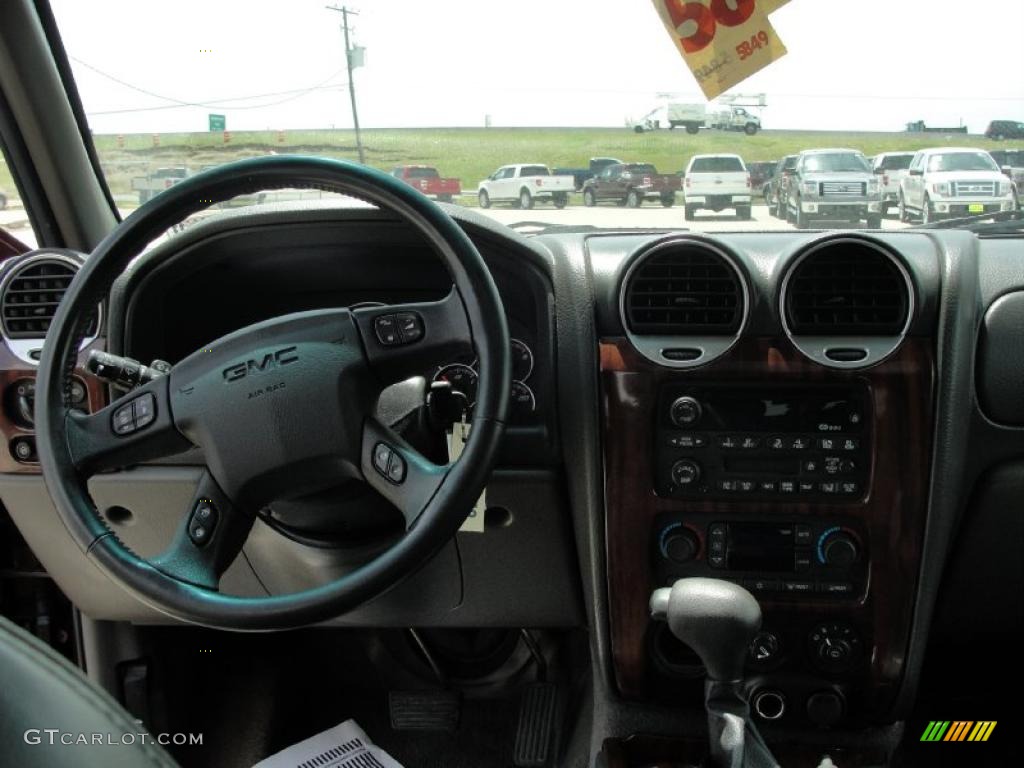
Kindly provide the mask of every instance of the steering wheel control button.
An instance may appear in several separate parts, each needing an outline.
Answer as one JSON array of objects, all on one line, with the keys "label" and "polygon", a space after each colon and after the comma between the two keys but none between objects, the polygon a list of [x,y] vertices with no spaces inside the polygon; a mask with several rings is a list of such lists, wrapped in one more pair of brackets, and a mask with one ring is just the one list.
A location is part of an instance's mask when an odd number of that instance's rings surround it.
[{"label": "steering wheel control button", "polygon": [[406,473],[406,463],[404,459],[398,451],[392,451],[392,453],[386,476],[392,482],[396,484],[400,484],[404,481]]},{"label": "steering wheel control button", "polygon": [[134,412],[134,402],[130,402],[115,410],[112,416],[112,428],[114,433],[120,435],[126,435],[134,432],[136,428]]},{"label": "steering wheel control button", "polygon": [[156,417],[156,404],[154,394],[148,393],[132,401],[134,402],[135,429],[141,429],[152,423]]},{"label": "steering wheel control button", "polygon": [[395,320],[401,339],[401,343],[408,344],[419,341],[424,335],[424,327],[422,319],[417,313],[411,312],[403,312],[395,315]]},{"label": "steering wheel control button", "polygon": [[387,444],[381,442],[376,444],[373,455],[373,466],[381,475],[387,477],[389,465],[393,451]]},{"label": "steering wheel control button", "polygon": [[378,340],[383,346],[394,346],[402,344],[402,338],[394,315],[377,316],[374,320],[374,330]]},{"label": "steering wheel control button", "polygon": [[208,499],[199,499],[196,504],[188,524],[188,534],[193,543],[198,546],[204,546],[212,537],[218,522],[219,515],[214,503]]},{"label": "steering wheel control button", "polygon": [[400,452],[395,450],[385,443],[378,441],[373,450],[372,462],[375,470],[384,478],[395,484],[401,484],[405,479],[407,468],[406,463]]}]

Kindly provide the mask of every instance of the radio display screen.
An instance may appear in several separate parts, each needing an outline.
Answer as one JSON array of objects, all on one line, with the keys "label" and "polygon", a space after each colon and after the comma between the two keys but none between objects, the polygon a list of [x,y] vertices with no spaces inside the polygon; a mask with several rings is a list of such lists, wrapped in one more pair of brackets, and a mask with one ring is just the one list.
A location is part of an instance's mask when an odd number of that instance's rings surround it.
[{"label": "radio display screen", "polygon": [[820,389],[798,389],[758,390],[708,388],[697,395],[704,407],[703,428],[769,433],[810,432],[826,433],[859,429],[864,415],[861,400],[852,390]]},{"label": "radio display screen", "polygon": [[800,460],[796,457],[760,457],[726,456],[723,460],[724,470],[729,473],[785,475],[798,475],[800,470]]},{"label": "radio display screen", "polygon": [[793,571],[795,554],[794,529],[792,525],[784,525],[749,523],[728,525],[728,567],[733,570],[774,572]]}]

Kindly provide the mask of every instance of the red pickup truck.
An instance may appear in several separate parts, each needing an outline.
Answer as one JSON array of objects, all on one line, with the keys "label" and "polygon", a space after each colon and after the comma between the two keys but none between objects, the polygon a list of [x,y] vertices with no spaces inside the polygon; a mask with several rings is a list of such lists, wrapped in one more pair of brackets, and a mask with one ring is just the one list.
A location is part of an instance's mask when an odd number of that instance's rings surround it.
[{"label": "red pickup truck", "polygon": [[674,205],[676,193],[680,190],[681,184],[679,177],[675,175],[659,174],[653,165],[644,163],[621,163],[606,167],[596,176],[586,181],[583,188],[583,198],[586,206],[593,206],[603,200],[615,200],[618,204],[636,208],[641,206],[646,199],[658,199],[665,208]]},{"label": "red pickup truck", "polygon": [[391,175],[404,181],[415,188],[428,197],[432,197],[442,202],[452,202],[453,198],[461,194],[460,180],[455,178],[442,178],[436,168],[422,165],[397,166],[392,170]]}]

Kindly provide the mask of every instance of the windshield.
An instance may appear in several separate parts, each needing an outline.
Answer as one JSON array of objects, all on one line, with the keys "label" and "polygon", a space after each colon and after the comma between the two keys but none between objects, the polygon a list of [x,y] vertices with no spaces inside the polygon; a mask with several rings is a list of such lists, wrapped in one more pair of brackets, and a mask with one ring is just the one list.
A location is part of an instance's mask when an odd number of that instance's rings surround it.
[{"label": "windshield", "polygon": [[913,153],[896,155],[886,155],[879,160],[876,167],[884,171],[903,170],[908,169],[913,158]]},{"label": "windshield", "polygon": [[860,173],[869,171],[867,161],[862,155],[851,153],[823,153],[807,155],[803,161],[803,170],[810,172],[856,172]]},{"label": "windshield", "polygon": [[656,175],[657,173],[655,166],[648,164],[628,164],[623,167],[623,172],[640,175]]},{"label": "windshield", "polygon": [[990,155],[981,152],[975,153],[967,153],[960,152],[954,153],[932,155],[928,161],[928,171],[935,172],[976,171],[998,171],[998,168]]},{"label": "windshield", "polygon": [[690,173],[696,173],[715,172],[719,173],[726,172],[743,172],[744,168],[742,160],[737,157],[719,156],[717,157],[707,157],[695,158],[690,168]]},{"label": "windshield", "polygon": [[[994,125],[1013,127],[1024,121],[1024,104],[1018,80],[1024,4],[982,0],[971,3],[971,16],[1000,22],[965,26],[954,0],[862,0],[836,36],[833,4],[813,0],[759,1],[787,53],[716,97],[706,98],[696,75],[684,61],[651,0],[521,0],[498,20],[492,4],[471,0],[396,0],[345,5],[313,0],[180,0],[170,5],[144,0],[50,0],[103,172],[121,216],[201,169],[255,156],[294,153],[361,162],[392,175],[439,202],[475,209],[507,225],[522,222],[615,229],[784,230],[795,228],[798,184],[764,184],[806,152],[842,147],[844,151],[806,155],[801,168],[813,172],[871,172],[864,158],[884,155],[883,170],[905,169],[913,153],[938,147],[965,147],[979,153],[934,160],[991,169],[979,159],[990,150],[1024,150],[1024,138]],[[751,181],[706,197],[684,183],[626,206],[627,188],[587,204],[587,183],[608,162],[626,158],[632,173],[751,173]],[[806,212],[813,228],[903,228],[894,199],[869,181],[863,203]],[[355,203],[315,190],[287,190],[243,196],[229,205],[267,205],[321,197],[341,206]],[[736,62],[759,55],[757,34],[728,54]],[[693,0],[683,5],[723,13],[713,0]],[[518,177],[553,176],[523,189]],[[886,30],[913,30],[912,38],[886,38]],[[0,167],[0,193],[16,194]],[[964,65],[984,61],[983,71]]]}]

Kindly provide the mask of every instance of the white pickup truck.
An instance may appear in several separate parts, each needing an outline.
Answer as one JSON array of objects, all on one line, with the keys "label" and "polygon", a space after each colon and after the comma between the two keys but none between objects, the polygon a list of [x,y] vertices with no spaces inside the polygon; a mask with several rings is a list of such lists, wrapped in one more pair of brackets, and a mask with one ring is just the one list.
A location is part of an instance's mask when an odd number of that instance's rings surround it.
[{"label": "white pickup truck", "polygon": [[1013,184],[1000,170],[990,155],[985,150],[959,147],[923,149],[917,153],[909,166],[908,173],[901,181],[899,202],[900,220],[906,222],[913,216],[918,217],[924,225],[942,219],[1015,210],[1017,203]]},{"label": "white pickup truck", "polygon": [[706,154],[692,156],[685,171],[683,183],[684,216],[687,221],[692,221],[698,209],[707,209],[717,212],[730,208],[735,209],[738,219],[750,220],[752,195],[750,175],[741,157],[734,154]]},{"label": "white pickup truck", "polygon": [[575,181],[572,175],[552,175],[548,167],[542,164],[515,164],[502,167],[478,185],[478,200],[481,208],[489,208],[492,202],[511,202],[520,209],[531,209],[536,201],[550,201],[557,208],[564,208],[568,202],[569,194],[575,190]]},{"label": "white pickup truck", "polygon": [[881,207],[881,214],[884,218],[890,206],[898,205],[900,185],[901,179],[907,175],[907,170],[914,156],[915,152],[884,152],[877,155],[871,160],[873,173],[879,176],[882,196]]}]

